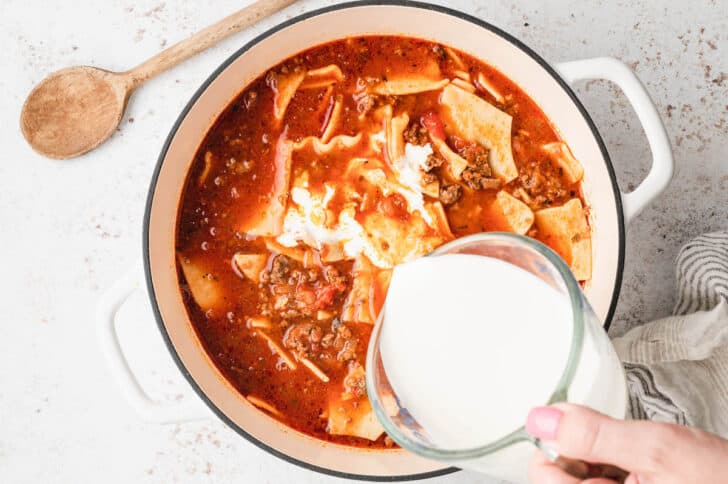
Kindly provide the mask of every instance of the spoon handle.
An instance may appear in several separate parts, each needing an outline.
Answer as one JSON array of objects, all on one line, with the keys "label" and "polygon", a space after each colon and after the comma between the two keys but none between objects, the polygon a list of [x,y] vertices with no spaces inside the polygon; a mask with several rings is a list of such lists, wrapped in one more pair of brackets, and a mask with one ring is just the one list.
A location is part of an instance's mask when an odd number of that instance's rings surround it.
[{"label": "spoon handle", "polygon": [[130,91],[142,83],[158,74],[171,68],[192,56],[216,44],[220,41],[246,28],[260,20],[269,16],[295,2],[297,0],[258,0],[252,4],[168,48],[124,74],[127,80]]}]

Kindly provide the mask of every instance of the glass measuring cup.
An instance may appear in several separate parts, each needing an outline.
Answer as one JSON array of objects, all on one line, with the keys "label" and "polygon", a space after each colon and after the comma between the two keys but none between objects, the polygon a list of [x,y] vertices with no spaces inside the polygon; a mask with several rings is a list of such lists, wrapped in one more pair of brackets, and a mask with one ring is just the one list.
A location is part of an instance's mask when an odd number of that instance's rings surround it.
[{"label": "glass measuring cup", "polygon": [[[530,238],[508,233],[481,233],[455,240],[435,250],[429,257],[455,253],[477,255],[501,260],[531,273],[565,296],[570,303],[572,328],[568,359],[550,398],[543,405],[565,401],[586,405],[616,418],[623,418],[626,412],[627,402],[626,385],[621,364],[601,324],[586,300],[577,281],[561,258],[546,246]],[[402,447],[421,456],[515,482],[527,482],[527,469],[535,447],[542,444],[527,434],[522,426],[496,439],[473,448],[450,448],[436,443],[408,409],[407,404],[399,399],[389,382],[382,358],[380,343],[384,324],[397,324],[394,320],[387,322],[387,306],[386,301],[371,336],[367,358],[367,390],[374,412],[389,436]],[[548,449],[544,449],[550,457],[555,458],[556,454]],[[518,364],[534,365],[539,362],[523,361]],[[495,395],[494,398],[508,398],[508,395]],[[487,412],[487,401],[483,409]]]}]

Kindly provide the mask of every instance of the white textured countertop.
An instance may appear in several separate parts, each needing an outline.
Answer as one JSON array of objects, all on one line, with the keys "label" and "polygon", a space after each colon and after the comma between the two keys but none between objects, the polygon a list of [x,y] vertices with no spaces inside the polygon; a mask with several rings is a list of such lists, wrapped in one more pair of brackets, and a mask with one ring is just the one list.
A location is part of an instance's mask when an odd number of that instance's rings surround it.
[{"label": "white textured countertop", "polygon": [[[290,465],[254,447],[216,420],[176,425],[144,424],[122,398],[104,363],[97,342],[92,312],[100,293],[130,267],[140,263],[143,207],[150,177],[166,134],[183,106],[208,74],[244,42],[283,19],[332,1],[304,1],[148,83],[133,96],[125,119],[112,140],[90,155],[68,162],[51,161],[34,154],[23,141],[17,124],[21,104],[32,86],[50,72],[69,65],[88,64],[121,71],[248,3],[231,0],[138,0],[78,1],[0,0],[0,150],[0,483],[142,483],[200,482],[290,483],[339,482]],[[674,300],[672,262],[681,244],[698,233],[728,227],[728,4],[722,0],[639,2],[596,0],[504,1],[458,0],[444,3],[490,21],[517,36],[550,61],[610,55],[628,62],[643,80],[663,114],[676,156],[675,179],[666,193],[629,225],[624,282],[613,328],[616,334],[635,324],[668,314]],[[605,138],[623,188],[634,186],[648,170],[649,150],[632,111],[614,87],[599,81],[580,86],[578,91]],[[138,291],[119,316],[120,332],[133,364],[154,397],[172,401],[196,398],[173,365],[150,315],[143,291]],[[484,482],[475,474],[459,473],[436,482],[457,483]]]}]

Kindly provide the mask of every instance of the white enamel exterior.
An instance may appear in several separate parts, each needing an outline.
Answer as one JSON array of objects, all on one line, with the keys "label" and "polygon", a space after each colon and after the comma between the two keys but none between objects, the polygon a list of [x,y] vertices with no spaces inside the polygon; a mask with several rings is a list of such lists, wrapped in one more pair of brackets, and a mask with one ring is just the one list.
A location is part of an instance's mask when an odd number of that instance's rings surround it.
[{"label": "white enamel exterior", "polygon": [[653,159],[651,169],[647,176],[638,187],[629,193],[621,193],[624,214],[627,223],[631,220],[666,188],[672,178],[674,161],[671,148],[665,127],[654,104],[642,83],[628,66],[615,58],[595,58],[561,63],[556,66],[557,71],[570,83],[590,79],[608,79],[620,87],[632,105],[642,125],[652,153]]},{"label": "white enamel exterior", "polygon": [[[410,6],[368,5],[330,11],[292,24],[264,38],[226,66],[193,103],[170,142],[150,199],[148,227],[148,282],[173,351],[191,380],[225,419],[257,441],[283,455],[322,471],[374,478],[405,477],[444,469],[443,464],[430,462],[402,451],[371,451],[324,443],[288,428],[255,409],[228,384],[206,355],[189,322],[178,288],[174,254],[177,209],[186,175],[194,154],[208,129],[228,103],[251,81],[279,62],[309,47],[343,37],[371,34],[391,34],[411,36],[440,42],[474,55],[504,73],[528,93],[543,110],[584,166],[585,173],[584,186],[586,200],[591,207],[591,221],[593,232],[593,277],[585,291],[597,315],[604,320],[609,310],[619,272],[621,227],[614,183],[598,142],[588,123],[565,89],[529,54],[501,36],[470,21],[439,11]],[[99,311],[100,336],[115,375],[126,388],[125,394],[148,420],[169,421],[168,411],[180,418],[193,418],[201,415],[196,409],[159,409],[134,387],[137,383],[119,352],[110,319],[124,293],[123,288],[117,288]],[[648,195],[634,202],[635,207],[657,193],[653,189]]]}]

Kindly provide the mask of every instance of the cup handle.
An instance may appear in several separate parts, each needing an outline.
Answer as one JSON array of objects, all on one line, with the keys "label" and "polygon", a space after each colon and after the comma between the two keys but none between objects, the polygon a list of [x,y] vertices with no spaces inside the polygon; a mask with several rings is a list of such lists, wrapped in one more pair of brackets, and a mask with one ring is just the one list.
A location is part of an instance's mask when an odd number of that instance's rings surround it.
[{"label": "cup handle", "polygon": [[630,193],[621,192],[622,203],[626,222],[630,221],[666,188],[672,177],[674,165],[672,152],[666,130],[655,105],[643,85],[633,71],[624,63],[614,58],[603,57],[558,63],[554,67],[570,85],[579,80],[596,79],[606,79],[620,87],[635,111],[646,135],[652,155],[652,163],[650,171],[641,184]]},{"label": "cup handle", "polygon": [[127,401],[144,421],[154,423],[175,423],[205,419],[211,416],[210,411],[201,403],[195,399],[179,403],[163,403],[152,400],[143,389],[130,367],[121,347],[116,329],[115,317],[118,311],[135,290],[142,286],[143,276],[136,267],[118,280],[103,293],[96,306],[96,315],[97,334],[101,348],[113,377],[116,381],[122,393]]}]

